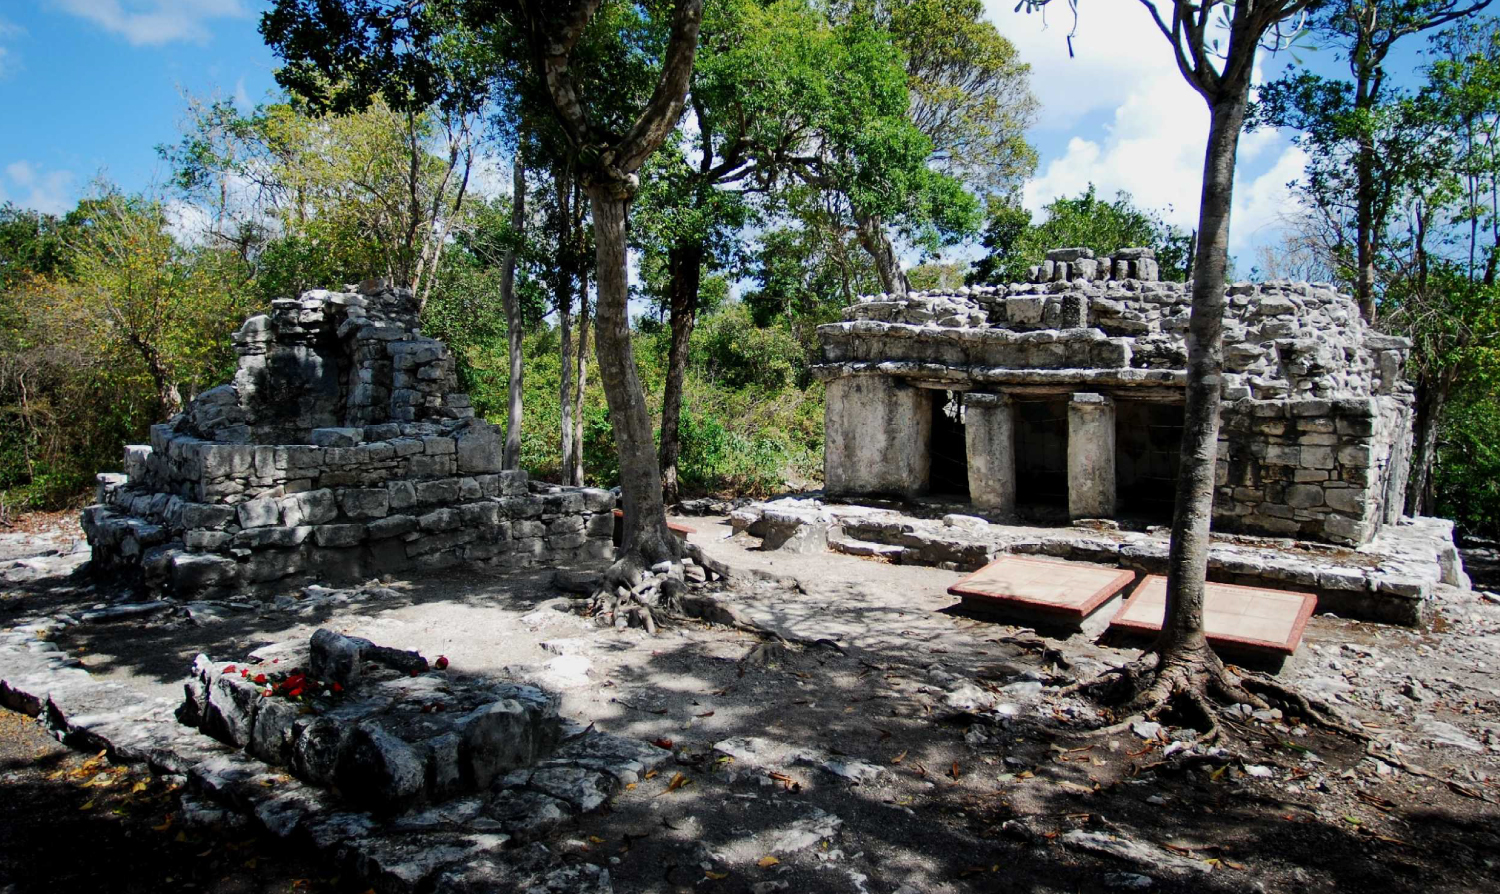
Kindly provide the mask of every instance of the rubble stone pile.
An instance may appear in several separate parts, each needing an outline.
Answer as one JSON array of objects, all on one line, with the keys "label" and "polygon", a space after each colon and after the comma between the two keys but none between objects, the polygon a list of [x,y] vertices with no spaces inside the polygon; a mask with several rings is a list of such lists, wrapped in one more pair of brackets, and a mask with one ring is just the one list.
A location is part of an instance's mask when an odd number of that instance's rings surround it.
[{"label": "rubble stone pile", "polygon": [[172,420],[151,428],[151,444],[126,447],[123,474],[101,474],[97,503],[85,509],[82,520],[98,572],[140,581],[154,591],[187,598],[245,591],[267,595],[296,580],[344,581],[407,569],[475,565],[503,568],[607,560],[612,556],[613,495],[603,490],[531,485],[523,471],[501,471],[501,436],[494,426],[475,418],[467,396],[457,390],[453,358],[443,343],[421,335],[413,294],[376,282],[346,293],[319,291],[273,302],[272,313],[248,318],[234,338],[239,363],[233,382],[203,392]]}]

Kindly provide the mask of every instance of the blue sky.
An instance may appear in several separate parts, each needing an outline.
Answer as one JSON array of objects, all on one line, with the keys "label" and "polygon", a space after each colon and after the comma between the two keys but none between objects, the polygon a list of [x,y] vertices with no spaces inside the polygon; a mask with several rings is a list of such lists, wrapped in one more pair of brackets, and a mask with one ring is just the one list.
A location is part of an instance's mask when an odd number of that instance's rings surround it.
[{"label": "blue sky", "polygon": [[[186,95],[235,97],[248,105],[273,88],[274,58],[261,42],[255,26],[266,0],[6,0],[0,4],[0,108],[5,108],[7,125],[0,133],[0,199],[56,213],[71,207],[95,176],[104,176],[131,191],[160,185],[166,173],[154,147],[177,139]],[[1034,209],[1060,195],[1075,195],[1092,181],[1106,197],[1123,188],[1141,204],[1164,212],[1170,221],[1190,228],[1194,224],[1207,115],[1202,101],[1180,80],[1165,42],[1138,1],[1110,0],[1086,3],[1073,58],[1068,58],[1064,37],[1072,22],[1064,9],[1053,13],[1045,28],[1040,17],[1013,13],[1014,0],[987,0],[988,13],[1033,67],[1033,87],[1044,106],[1031,136],[1042,161],[1024,196]],[[1232,247],[1246,269],[1254,246],[1274,240],[1282,216],[1293,207],[1284,185],[1300,173],[1304,159],[1284,133],[1248,134],[1242,142]],[[1261,67],[1274,76],[1288,60],[1265,58]]]}]

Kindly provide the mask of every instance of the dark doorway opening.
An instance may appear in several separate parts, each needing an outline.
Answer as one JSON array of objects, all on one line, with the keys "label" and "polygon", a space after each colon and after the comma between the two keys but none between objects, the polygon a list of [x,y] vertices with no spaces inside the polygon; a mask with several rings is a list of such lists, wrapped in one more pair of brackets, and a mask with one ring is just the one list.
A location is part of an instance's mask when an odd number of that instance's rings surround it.
[{"label": "dark doorway opening", "polygon": [[962,402],[962,392],[944,391],[934,393],[931,438],[929,491],[932,495],[955,497],[967,501],[969,497],[967,441],[964,425],[964,408]]},{"label": "dark doorway opening", "polygon": [[1014,405],[1014,448],[1017,512],[1024,518],[1048,521],[1067,519],[1067,472],[1068,402],[1061,398],[1017,399]]},{"label": "dark doorway opening", "polygon": [[1135,400],[1118,400],[1116,404],[1116,454],[1117,516],[1154,523],[1170,523],[1174,507],[1184,419],[1184,406],[1180,404],[1157,403]]}]

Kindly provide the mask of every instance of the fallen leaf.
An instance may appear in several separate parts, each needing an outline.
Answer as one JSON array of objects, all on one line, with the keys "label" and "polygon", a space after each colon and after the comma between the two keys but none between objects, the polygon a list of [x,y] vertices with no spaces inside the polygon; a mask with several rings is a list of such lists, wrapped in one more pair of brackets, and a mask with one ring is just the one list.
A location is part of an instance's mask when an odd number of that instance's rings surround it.
[{"label": "fallen leaf", "polygon": [[959,780],[961,774],[958,762],[956,761],[952,763],[949,774],[955,781]]},{"label": "fallen leaf", "polygon": [[892,759],[891,764],[900,764],[904,760],[908,753],[908,750],[904,750],[898,755]]},{"label": "fallen leaf", "polygon": [[91,799],[82,805],[78,808],[80,811],[84,811],[92,809],[95,805],[95,801]]},{"label": "fallen leaf", "polygon": [[649,780],[653,778],[659,774],[659,771],[652,769],[654,770],[649,770],[645,773],[643,779]]},{"label": "fallen leaf", "polygon": [[708,879],[715,880],[723,880],[729,877],[729,873],[725,872],[716,872],[709,870],[705,870],[705,875]]},{"label": "fallen leaf", "polygon": [[710,710],[709,711],[695,715],[699,718],[706,718],[714,716],[715,712],[716,711]]},{"label": "fallen leaf", "polygon": [[670,781],[667,788],[668,793],[679,789],[690,783],[690,780],[682,773],[678,771]]},{"label": "fallen leaf", "polygon": [[134,784],[131,789],[131,793],[138,793],[144,791],[148,788],[148,782],[142,781]]},{"label": "fallen leaf", "polygon": [[163,822],[159,825],[152,827],[153,831],[163,832],[169,830],[173,823],[174,815],[169,813],[165,817]]},{"label": "fallen leaf", "polygon": [[776,856],[767,855],[758,861],[757,865],[764,868],[779,864],[781,862]]}]

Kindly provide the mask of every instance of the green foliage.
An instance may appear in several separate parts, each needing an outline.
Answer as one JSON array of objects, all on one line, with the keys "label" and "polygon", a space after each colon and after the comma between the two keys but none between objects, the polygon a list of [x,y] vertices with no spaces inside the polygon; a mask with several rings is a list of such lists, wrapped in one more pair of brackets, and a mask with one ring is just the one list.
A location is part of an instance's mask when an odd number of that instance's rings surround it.
[{"label": "green foliage", "polygon": [[[785,327],[756,328],[743,304],[731,303],[703,318],[691,341],[681,420],[682,451],[679,468],[684,494],[771,494],[791,485],[809,486],[821,479],[823,390],[820,383],[806,383],[804,350]],[[545,326],[527,335],[524,341],[524,410],[521,465],[539,480],[561,480],[558,329]],[[470,341],[456,354],[477,413],[503,426],[508,375],[504,334],[496,333],[487,341]],[[618,460],[605,398],[592,362],[584,404],[584,460],[587,483],[609,487],[617,483]],[[649,408],[658,423],[670,334],[660,331],[636,334],[635,353]]]},{"label": "green foliage", "polygon": [[1493,538],[1500,537],[1500,388],[1470,388],[1448,405],[1433,473],[1439,514],[1454,520],[1462,533]]},{"label": "green foliage", "polygon": [[[161,204],[104,190],[62,219],[37,229],[38,238],[55,240],[49,265],[0,290],[0,420],[0,490],[8,504],[50,509],[76,498],[98,470],[118,467],[122,443],[143,437],[147,428],[199,391],[227,379],[234,363],[229,335],[253,305],[243,263],[232,253],[184,246],[173,237]],[[4,249],[4,266],[14,269],[39,256],[35,245],[11,244]]]},{"label": "green foliage", "polygon": [[1119,192],[1111,203],[1100,199],[1092,185],[1077,198],[1059,198],[1047,205],[1042,223],[1032,223],[1030,212],[1014,203],[993,203],[982,242],[989,252],[976,263],[968,278],[971,283],[1026,282],[1028,267],[1040,263],[1049,249],[1068,247],[1088,247],[1103,257],[1120,248],[1141,246],[1154,248],[1163,279],[1181,281],[1186,277],[1190,236],[1165,223],[1157,213],[1136,207],[1128,193]]}]

